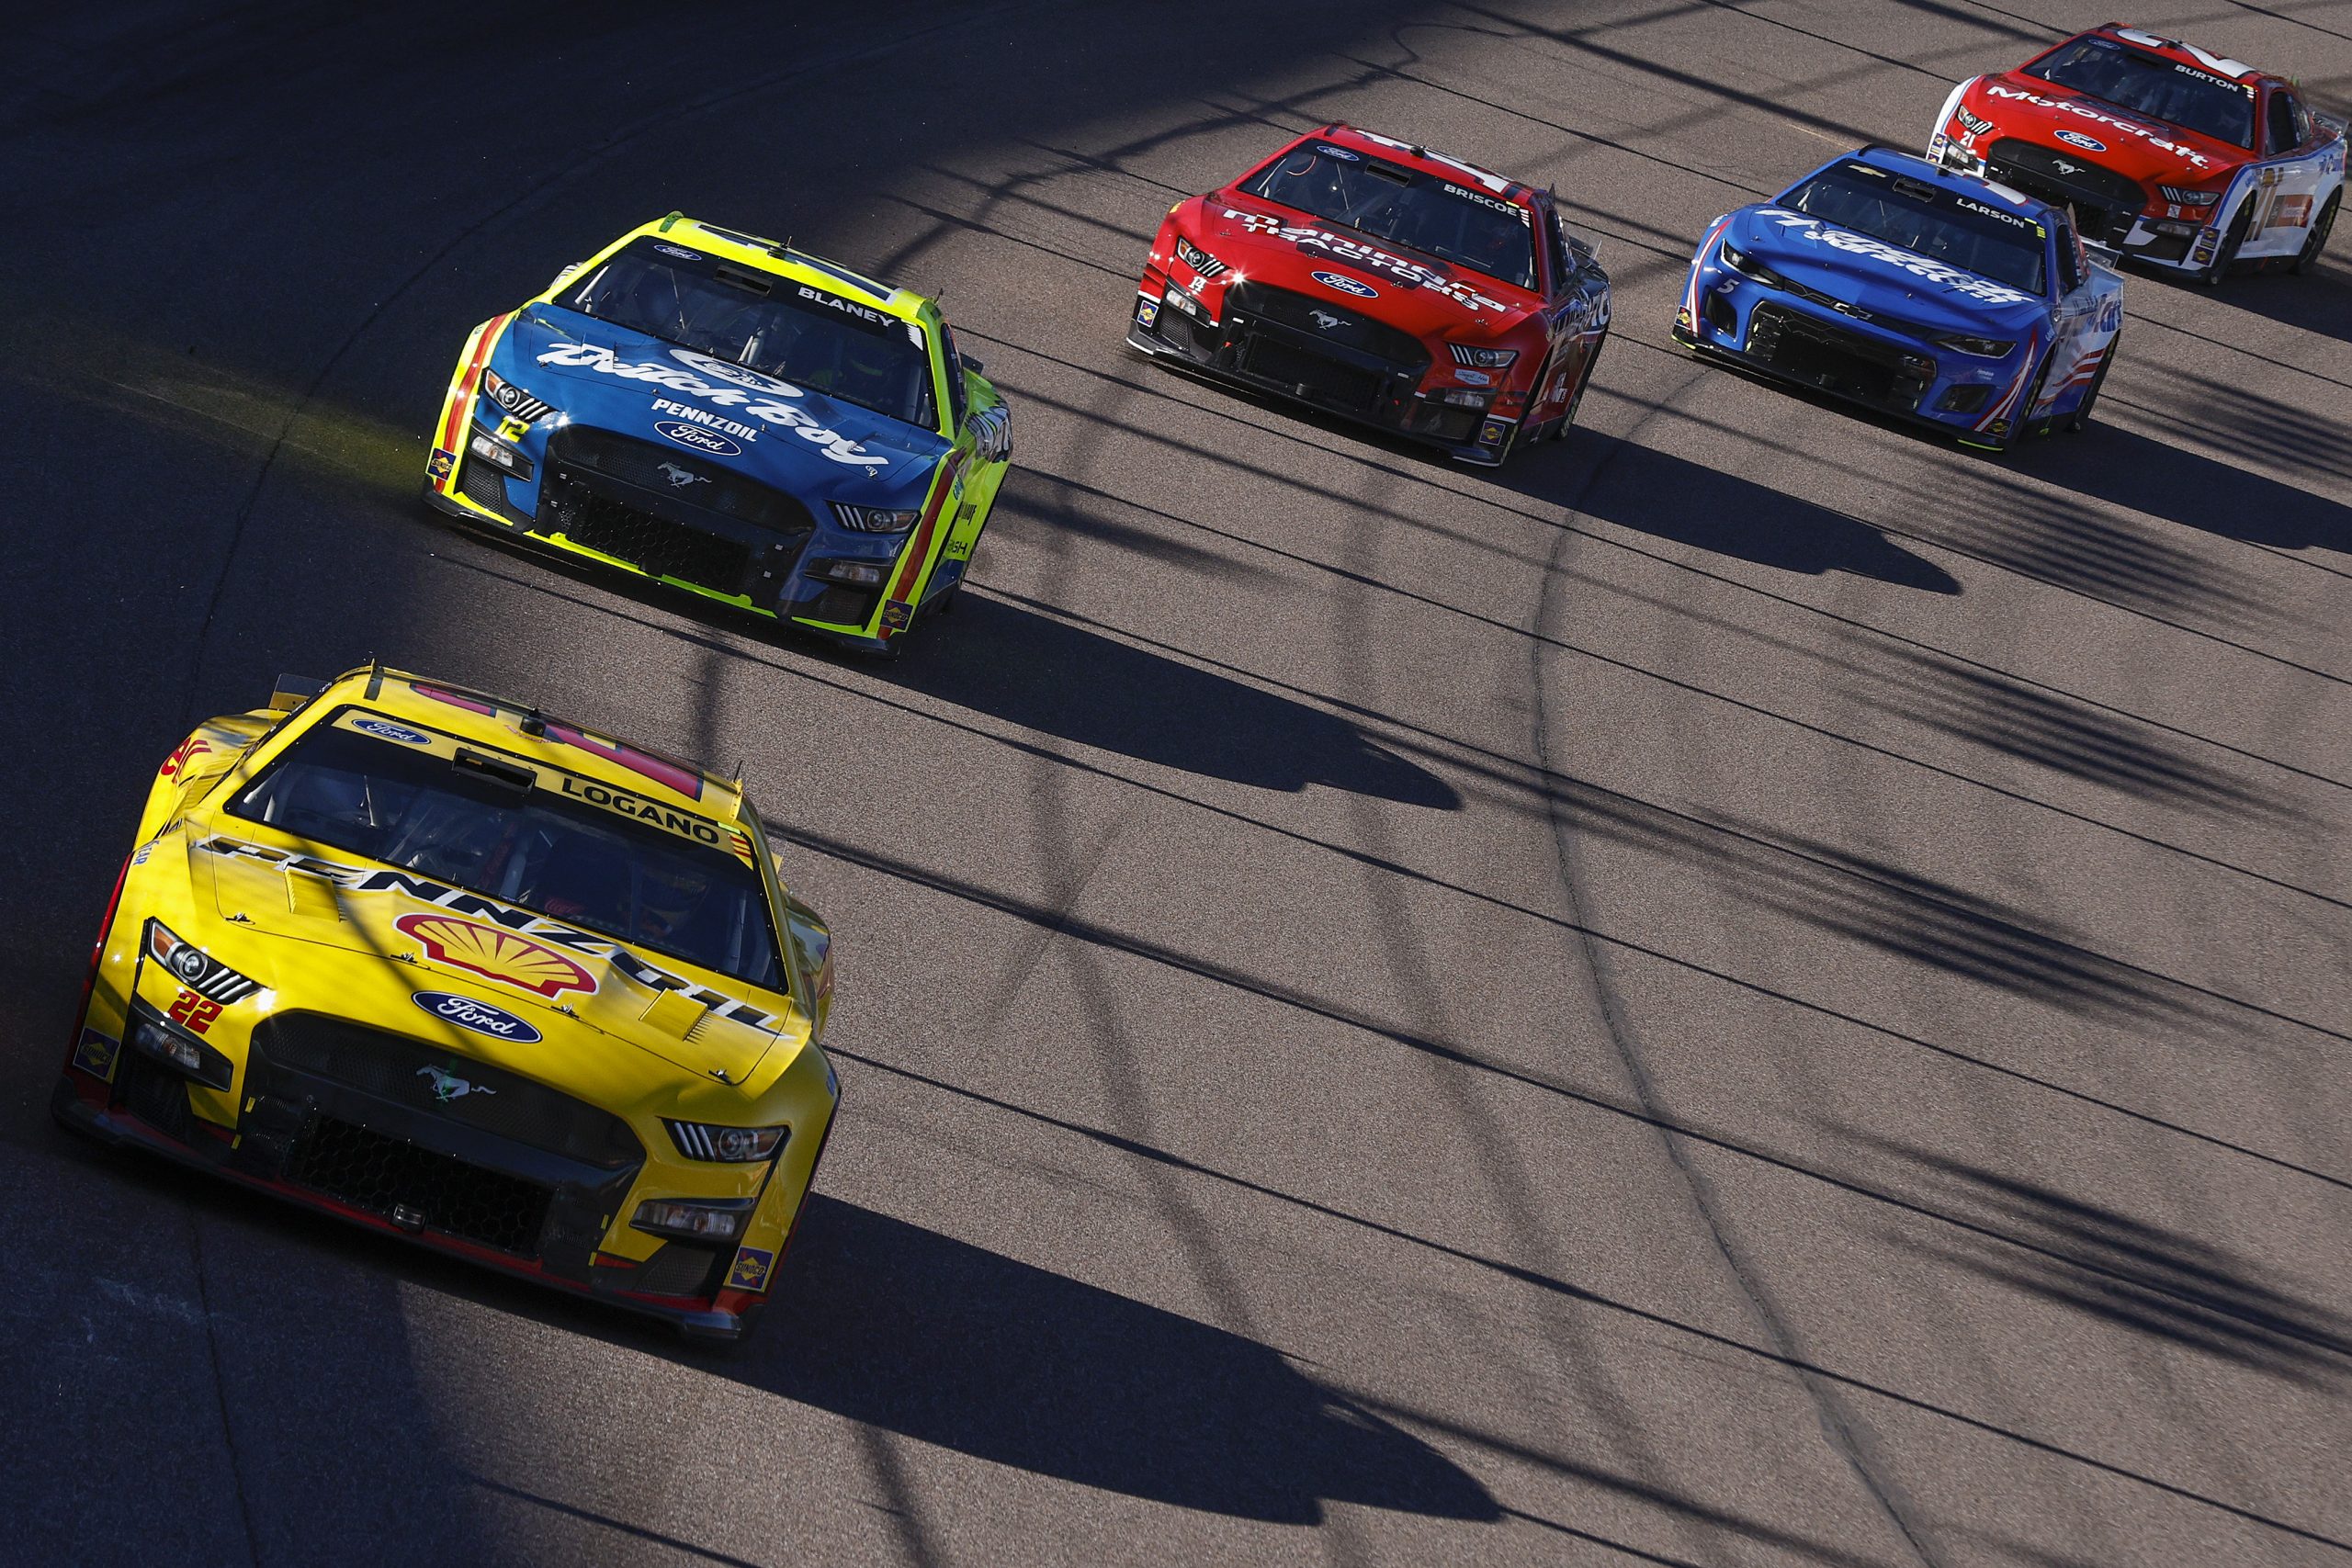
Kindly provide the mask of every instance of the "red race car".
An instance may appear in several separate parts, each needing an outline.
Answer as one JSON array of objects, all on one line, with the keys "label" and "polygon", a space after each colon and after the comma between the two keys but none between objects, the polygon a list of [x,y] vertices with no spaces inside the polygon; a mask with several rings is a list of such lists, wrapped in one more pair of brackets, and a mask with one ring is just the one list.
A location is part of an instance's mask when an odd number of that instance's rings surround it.
[{"label": "red race car", "polygon": [[2148,31],[2110,22],[2069,39],[2007,73],[1972,78],[1951,90],[1928,144],[1928,158],[2074,210],[2084,240],[2111,248],[2122,257],[2214,283],[2242,261],[2306,271],[2323,252],[2338,209],[2346,168],[2346,126],[2314,112],[2290,81]]},{"label": "red race car", "polygon": [[1146,265],[1128,332],[1129,344],[1160,360],[1300,401],[1434,445],[1461,461],[1497,466],[1521,443],[1566,436],[1608,330],[1611,286],[1589,244],[1566,229],[1553,195],[1418,146],[1334,123],[1303,136],[1225,187],[1176,204],[1163,221]]}]

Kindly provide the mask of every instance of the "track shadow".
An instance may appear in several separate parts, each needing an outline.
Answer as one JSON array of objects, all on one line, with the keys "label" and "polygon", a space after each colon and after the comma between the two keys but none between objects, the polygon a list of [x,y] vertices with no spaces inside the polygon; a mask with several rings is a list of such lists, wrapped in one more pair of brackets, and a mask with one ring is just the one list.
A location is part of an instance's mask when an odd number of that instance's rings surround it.
[{"label": "track shadow", "polygon": [[993,597],[964,593],[952,619],[933,621],[931,644],[904,666],[906,683],[935,697],[1033,729],[1163,766],[1267,789],[1297,792],[1312,784],[1440,810],[1459,810],[1463,799],[1450,784],[1419,766],[1374,744],[1356,727],[1326,712]]},{"label": "track shadow", "polygon": [[2255,1266],[2218,1247],[2030,1180],[1864,1134],[1860,1140],[1907,1164],[1936,1193],[1935,1205],[1967,1224],[1959,1241],[1905,1233],[1897,1241],[1947,1262],[2131,1330],[2286,1380],[2337,1382],[2352,1366],[2352,1318],[2261,1282]]},{"label": "track shadow", "polygon": [[2219,299],[2228,305],[2279,324],[2346,343],[2352,343],[2352,272],[2341,254],[2351,231],[2339,220],[2331,252],[2313,273],[2299,276],[2276,271],[2231,276],[2219,287]]},{"label": "track shadow", "polygon": [[1574,435],[1598,467],[1599,476],[1577,502],[1578,512],[1621,527],[1775,569],[1815,576],[1840,572],[1932,593],[1959,594],[1962,585],[1939,566],[1894,544],[1882,531],[1852,517],[1731,473],[1615,437],[1588,431]]},{"label": "track shadow", "polygon": [[1313,1525],[1331,1501],[1447,1518],[1493,1520],[1500,1509],[1479,1482],[1426,1444],[1303,1373],[1291,1359],[1261,1344],[851,1204],[814,1196],[791,1256],[787,1298],[775,1303],[763,1336],[734,1354],[700,1358],[712,1372],[848,1418],[1010,1467],[1170,1505],[1258,1520]]},{"label": "track shadow", "polygon": [[2075,699],[1931,653],[1874,647],[1870,674],[1876,687],[1860,699],[1883,713],[2078,779],[2143,799],[2217,816],[2236,816],[2275,822],[2302,821],[2303,814],[2278,801],[2274,791],[2258,789],[2188,754],[2151,728]]},{"label": "track shadow", "polygon": [[[2320,549],[2352,555],[2352,508],[2303,489],[2115,425],[2098,424],[2079,442],[2028,443],[2014,461],[2018,471],[2082,495],[2226,538],[2288,550]],[[2216,438],[2245,449],[2259,450],[2259,434],[2239,427],[2255,422],[2246,409],[2215,405],[2205,415]]]}]

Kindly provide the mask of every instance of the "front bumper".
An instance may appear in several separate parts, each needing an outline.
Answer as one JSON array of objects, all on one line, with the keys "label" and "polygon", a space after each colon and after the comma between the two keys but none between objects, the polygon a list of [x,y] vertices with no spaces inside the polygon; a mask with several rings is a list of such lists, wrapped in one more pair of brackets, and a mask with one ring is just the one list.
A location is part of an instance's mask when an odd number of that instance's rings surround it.
[{"label": "front bumper", "polygon": [[[664,1321],[692,1337],[733,1341],[750,1331],[767,1298],[766,1290],[737,1289],[729,1274],[735,1251],[666,1243],[645,1260],[627,1259],[600,1251],[605,1205],[626,1203],[638,1168],[595,1169],[298,1073],[249,1071],[239,1126],[220,1127],[194,1114],[183,1080],[128,1050],[119,1052],[111,1082],[77,1064],[64,1069],[52,1093],[51,1112],[62,1124],[114,1146],[137,1148],[349,1223],[482,1266]],[[771,1287],[807,1198],[804,1185],[763,1278]]]},{"label": "front bumper", "polygon": [[[514,478],[469,451],[457,453],[447,473],[429,473],[423,495],[435,510],[527,544],[663,583],[741,610],[787,622],[844,645],[873,650],[884,649],[912,621],[908,595],[936,598],[956,581],[966,563],[942,559],[926,582],[908,582],[905,558],[922,534],[876,536],[851,532],[779,491],[722,475],[688,483],[696,502],[683,500],[660,481],[664,471],[685,474],[688,457],[609,433],[584,429],[551,436],[529,478]],[[854,581],[852,568],[871,568],[872,581]]]},{"label": "front bumper", "polygon": [[1419,390],[1428,362],[1417,365],[1336,344],[1279,321],[1232,310],[1218,321],[1193,296],[1148,275],[1128,321],[1127,341],[1134,349],[1193,371],[1273,395],[1436,447],[1458,462],[1498,467],[1508,452],[1520,419],[1495,411],[1507,399],[1500,386],[1484,393],[1490,405],[1474,408],[1446,403],[1442,393]]},{"label": "front bumper", "polygon": [[1677,342],[1771,378],[1812,389],[1983,446],[2005,446],[2018,434],[2015,405],[2030,366],[2022,346],[2002,360],[1936,349],[1907,334],[1883,330],[1804,295],[1770,287],[1724,266],[1712,246],[1695,265],[1672,331]]}]

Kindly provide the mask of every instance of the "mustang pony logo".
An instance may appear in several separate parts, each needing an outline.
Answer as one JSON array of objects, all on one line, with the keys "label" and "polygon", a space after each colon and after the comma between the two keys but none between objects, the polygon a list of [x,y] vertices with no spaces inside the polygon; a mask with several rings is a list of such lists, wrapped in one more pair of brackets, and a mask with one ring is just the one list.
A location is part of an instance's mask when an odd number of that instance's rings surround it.
[{"label": "mustang pony logo", "polygon": [[436,1102],[445,1104],[470,1094],[479,1095],[494,1095],[496,1091],[485,1086],[472,1083],[439,1067],[428,1066],[418,1068],[415,1076],[427,1078]]},{"label": "mustang pony logo", "polygon": [[415,913],[401,916],[393,922],[397,929],[419,942],[434,960],[550,998],[568,989],[594,993],[597,982],[587,969],[553,949],[499,927],[485,925],[443,914]]},{"label": "mustang pony logo", "polygon": [[695,474],[674,464],[664,462],[657,469],[665,476],[673,487],[684,488],[697,482],[711,482],[707,476]]}]

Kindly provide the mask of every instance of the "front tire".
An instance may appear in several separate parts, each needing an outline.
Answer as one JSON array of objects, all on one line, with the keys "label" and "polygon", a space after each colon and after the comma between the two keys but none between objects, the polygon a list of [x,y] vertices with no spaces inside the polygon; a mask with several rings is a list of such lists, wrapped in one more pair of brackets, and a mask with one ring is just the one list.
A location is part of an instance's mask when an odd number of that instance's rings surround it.
[{"label": "front tire", "polygon": [[2331,194],[2319,217],[2313,224],[2303,247],[2290,264],[2288,270],[2300,276],[2315,269],[2327,243],[2339,209],[2341,193],[2340,189]]},{"label": "front tire", "polygon": [[2095,406],[2120,347],[2120,330],[2103,353],[2098,368],[2079,404],[2066,418],[2064,428],[2070,433],[2080,433],[2088,427]]}]

